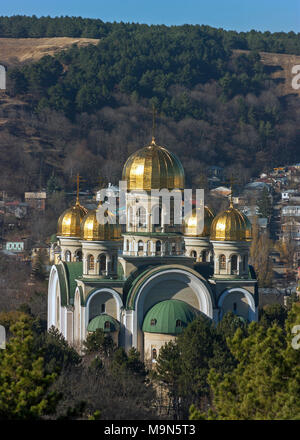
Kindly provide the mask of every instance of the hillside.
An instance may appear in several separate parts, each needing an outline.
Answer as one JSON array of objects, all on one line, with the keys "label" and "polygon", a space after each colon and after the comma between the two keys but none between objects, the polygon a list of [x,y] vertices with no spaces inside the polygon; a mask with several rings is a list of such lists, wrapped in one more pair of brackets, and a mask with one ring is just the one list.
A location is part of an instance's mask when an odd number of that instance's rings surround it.
[{"label": "hillside", "polygon": [[[292,69],[294,65],[300,65],[300,55],[283,54],[277,53],[259,52],[261,58],[261,62],[266,66],[270,68],[271,77],[275,79],[277,83],[277,90],[279,95],[282,96],[288,95],[292,93],[297,94],[300,98],[300,89],[296,90],[292,88],[292,78],[293,80]],[[245,50],[234,50],[234,55],[238,56],[243,53],[248,55],[249,51]]]},{"label": "hillside", "polygon": [[37,61],[46,55],[53,55],[58,52],[70,48],[74,43],[79,47],[84,47],[90,44],[97,45],[99,41],[98,39],[86,38],[55,37],[53,38],[0,38],[0,64],[3,64],[7,66],[14,66],[20,63]]},{"label": "hillside", "polygon": [[129,28],[125,26],[101,38],[101,45],[98,39],[64,37],[60,38],[3,38],[7,65],[11,53],[14,57],[8,70],[8,91],[0,100],[0,189],[22,194],[25,189],[29,191],[50,185],[69,191],[74,187],[74,175],[78,172],[84,177],[86,188],[96,188],[100,177],[106,182],[117,183],[121,175],[122,165],[131,153],[146,144],[151,138],[151,110],[153,103],[158,110],[157,139],[180,157],[186,172],[186,186],[190,187],[205,183],[208,167],[212,165],[224,167],[226,175],[234,173],[242,185],[251,177],[270,167],[298,161],[300,140],[299,130],[300,118],[299,97],[291,87],[291,66],[299,62],[300,56],[262,52],[260,56],[255,52],[235,50],[233,56],[217,33],[191,26],[167,28],[143,27]]}]

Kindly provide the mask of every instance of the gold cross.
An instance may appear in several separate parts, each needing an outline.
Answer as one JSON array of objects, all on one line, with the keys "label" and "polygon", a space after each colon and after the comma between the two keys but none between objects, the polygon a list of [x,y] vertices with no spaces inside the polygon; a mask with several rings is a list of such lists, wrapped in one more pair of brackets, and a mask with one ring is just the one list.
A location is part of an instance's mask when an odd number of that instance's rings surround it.
[{"label": "gold cross", "polygon": [[80,182],[84,182],[86,180],[82,179],[82,177],[78,174],[80,173],[77,173],[76,178],[76,204],[79,204],[79,188]]}]

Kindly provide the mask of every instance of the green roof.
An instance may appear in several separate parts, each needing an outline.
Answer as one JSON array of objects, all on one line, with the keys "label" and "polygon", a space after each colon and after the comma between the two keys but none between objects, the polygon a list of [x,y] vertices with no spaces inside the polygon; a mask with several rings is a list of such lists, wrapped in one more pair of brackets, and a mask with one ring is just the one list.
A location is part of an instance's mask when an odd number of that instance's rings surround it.
[{"label": "green roof", "polygon": [[[105,314],[101,314],[92,319],[89,323],[87,329],[90,332],[94,332],[98,329],[102,329],[105,332],[113,332],[119,330],[120,326],[117,320],[116,320],[112,317],[109,315]],[[104,324],[107,322],[109,323],[109,327]]]},{"label": "green roof", "polygon": [[57,242],[57,238],[56,234],[52,234],[50,238],[50,242],[53,243]]},{"label": "green roof", "polygon": [[81,275],[82,277],[83,269],[83,263],[81,262],[70,262],[66,263],[66,261],[64,264],[68,280],[69,296],[70,303],[72,304],[74,300],[75,292],[77,285],[75,279],[78,279]]},{"label": "green roof", "polygon": [[75,279],[79,278],[82,274],[83,267],[82,262],[63,262],[55,265],[57,269],[58,273],[61,295],[61,305],[65,307],[68,303],[70,304],[74,304],[74,298],[75,292],[77,285]]},{"label": "green roof", "polygon": [[142,330],[145,332],[165,334],[171,334],[175,335],[181,333],[184,328],[198,316],[199,312],[187,303],[179,300],[165,300],[154,305],[147,313],[144,319]]}]

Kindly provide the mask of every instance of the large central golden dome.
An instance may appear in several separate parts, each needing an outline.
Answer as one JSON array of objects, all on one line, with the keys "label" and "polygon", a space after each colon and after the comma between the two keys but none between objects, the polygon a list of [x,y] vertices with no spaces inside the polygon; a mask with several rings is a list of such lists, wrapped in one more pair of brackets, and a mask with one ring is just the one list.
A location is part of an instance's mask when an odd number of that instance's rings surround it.
[{"label": "large central golden dome", "polygon": [[204,206],[204,220],[203,231],[200,233],[198,233],[197,224],[201,220],[197,217],[201,215],[201,211],[199,208],[198,213],[195,207],[184,219],[184,235],[191,237],[206,237],[210,235],[210,230],[211,226],[214,216],[211,210],[206,206]]},{"label": "large central golden dome", "polygon": [[161,189],[165,188],[170,190],[175,189],[184,189],[184,171],[181,163],[178,158],[164,147],[156,145],[154,138],[153,137],[151,144],[139,150],[131,155],[126,162],[123,169],[122,179],[127,181],[127,190],[142,190]]},{"label": "large central golden dome", "polygon": [[211,228],[210,239],[218,241],[247,241],[251,240],[252,235],[251,234],[251,224],[247,216],[242,213],[238,210],[233,207],[232,202],[230,207],[226,210],[215,217],[212,223]]},{"label": "large central golden dome", "polygon": [[58,230],[57,235],[67,237],[80,237],[81,232],[80,227],[81,222],[83,218],[87,213],[87,209],[80,204],[78,198],[76,203],[73,207],[69,208],[62,213],[58,220]]}]

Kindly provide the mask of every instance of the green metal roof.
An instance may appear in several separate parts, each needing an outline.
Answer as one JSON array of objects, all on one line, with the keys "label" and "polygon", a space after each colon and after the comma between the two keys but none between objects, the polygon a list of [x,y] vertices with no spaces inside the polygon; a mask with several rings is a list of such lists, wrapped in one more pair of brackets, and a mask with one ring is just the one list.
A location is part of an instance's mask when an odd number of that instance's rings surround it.
[{"label": "green metal roof", "polygon": [[68,281],[69,295],[69,299],[71,304],[73,304],[75,292],[77,285],[75,279],[80,278],[78,277],[82,276],[83,270],[83,263],[81,262],[67,262],[69,263],[64,263]]},{"label": "green metal roof", "polygon": [[184,328],[198,316],[199,312],[187,303],[179,300],[165,300],[154,305],[147,313],[144,319],[142,330],[145,332],[176,335],[181,333]]},{"label": "green metal roof", "polygon": [[[105,332],[113,332],[119,330],[120,326],[117,320],[112,317],[109,315],[105,314],[101,314],[92,319],[89,323],[87,329],[90,332],[94,332],[98,329],[101,329]],[[109,322],[109,327],[106,327],[104,323]]]},{"label": "green metal roof", "polygon": [[77,285],[75,279],[82,275],[83,266],[81,262],[72,262],[68,263],[65,262],[55,265],[57,269],[60,287],[61,297],[61,305],[65,307],[68,303],[70,304],[74,304],[74,298],[75,292]]}]

